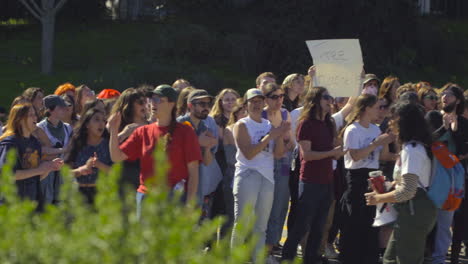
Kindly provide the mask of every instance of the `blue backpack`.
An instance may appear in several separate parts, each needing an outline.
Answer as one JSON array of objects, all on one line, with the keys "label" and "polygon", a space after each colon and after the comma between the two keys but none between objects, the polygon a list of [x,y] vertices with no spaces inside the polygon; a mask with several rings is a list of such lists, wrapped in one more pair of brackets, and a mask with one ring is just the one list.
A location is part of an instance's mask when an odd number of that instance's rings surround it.
[{"label": "blue backpack", "polygon": [[465,170],[455,155],[449,152],[447,146],[440,142],[434,142],[431,149],[434,156],[432,160],[432,172],[430,185],[427,191],[428,196],[434,203],[437,208],[449,211],[454,211],[458,209],[464,196]]}]

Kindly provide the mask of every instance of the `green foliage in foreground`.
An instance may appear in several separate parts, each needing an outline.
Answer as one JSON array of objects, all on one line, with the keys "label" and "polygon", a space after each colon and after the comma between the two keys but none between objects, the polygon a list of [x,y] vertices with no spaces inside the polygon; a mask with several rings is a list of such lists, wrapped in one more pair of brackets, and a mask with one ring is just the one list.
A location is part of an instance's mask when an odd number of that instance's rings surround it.
[{"label": "green foliage in foreground", "polygon": [[[216,237],[216,233],[223,219],[219,218],[199,224],[200,214],[195,205],[183,206],[168,197],[168,190],[158,183],[165,179],[160,175],[166,175],[167,167],[158,166],[156,181],[150,185],[150,191],[143,202],[142,221],[136,220],[135,195],[133,191],[128,191],[123,202],[118,193],[118,179],[121,168],[120,164],[114,165],[110,173],[99,175],[98,192],[95,209],[86,206],[82,197],[70,176],[65,178],[61,193],[62,203],[58,206],[47,206],[44,213],[35,213],[36,204],[29,201],[20,201],[16,195],[12,165],[15,160],[15,153],[11,152],[7,164],[2,168],[0,190],[7,202],[0,206],[0,263],[178,263],[247,263],[253,253],[255,238],[247,239],[245,244],[231,249],[229,243],[230,236],[212,243],[212,250],[204,253],[204,248]],[[167,164],[164,151],[160,147],[155,153],[155,163],[160,164]],[[252,227],[242,220],[240,226],[240,235],[246,237]],[[69,168],[64,168],[61,175],[70,175]]]}]

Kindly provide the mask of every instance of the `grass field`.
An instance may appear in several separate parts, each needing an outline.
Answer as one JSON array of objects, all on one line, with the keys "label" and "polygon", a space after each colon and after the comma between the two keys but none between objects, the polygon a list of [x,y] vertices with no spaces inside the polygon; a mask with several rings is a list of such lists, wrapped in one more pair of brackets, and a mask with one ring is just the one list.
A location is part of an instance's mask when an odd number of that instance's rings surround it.
[{"label": "grass field", "polygon": [[220,89],[230,87],[243,91],[253,86],[255,75],[249,76],[237,71],[222,58],[222,54],[211,55],[216,38],[212,40],[207,29],[202,26],[174,21],[170,23],[116,23],[109,21],[88,24],[57,24],[55,47],[55,70],[53,75],[45,76],[40,73],[40,24],[23,25],[0,25],[0,92],[0,105],[7,106],[15,96],[19,95],[23,89],[32,86],[37,86],[51,92],[61,83],[69,81],[77,85],[85,83],[97,91],[107,87],[121,90],[143,83],[157,84],[171,83],[177,78],[185,78],[191,81],[195,86],[215,92]]}]

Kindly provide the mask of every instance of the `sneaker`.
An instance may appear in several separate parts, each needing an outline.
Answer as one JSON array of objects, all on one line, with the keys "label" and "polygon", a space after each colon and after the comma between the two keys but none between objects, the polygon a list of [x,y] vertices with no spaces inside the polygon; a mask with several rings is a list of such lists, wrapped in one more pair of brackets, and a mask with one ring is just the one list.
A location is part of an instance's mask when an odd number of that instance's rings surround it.
[{"label": "sneaker", "polygon": [[277,264],[281,263],[276,259],[276,257],[272,255],[269,255],[266,260],[266,264]]},{"label": "sneaker", "polygon": [[324,256],[329,259],[336,259],[338,258],[338,254],[335,250],[332,244],[328,244],[327,242],[327,245],[325,247],[325,251]]}]

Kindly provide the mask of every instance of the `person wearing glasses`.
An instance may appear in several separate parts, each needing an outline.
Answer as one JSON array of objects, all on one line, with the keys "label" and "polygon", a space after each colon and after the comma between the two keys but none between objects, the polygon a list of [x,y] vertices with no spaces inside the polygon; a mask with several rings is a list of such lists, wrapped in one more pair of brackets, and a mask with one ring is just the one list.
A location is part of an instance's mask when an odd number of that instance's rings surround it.
[{"label": "person wearing glasses", "polygon": [[[442,116],[442,125],[434,134],[440,135],[439,140],[447,144],[449,150],[457,155],[465,167],[468,150],[467,141],[468,143],[468,122],[463,116],[465,102],[462,89],[457,85],[452,83],[448,83],[442,87],[441,100],[442,111],[440,113]],[[432,255],[433,263],[443,263],[452,239],[454,239],[455,244],[454,249],[459,252],[461,242],[459,238],[459,231],[462,230],[466,222],[466,217],[457,217],[454,222],[454,212],[438,209],[437,219],[437,223],[434,248]],[[461,207],[456,214],[463,216],[467,212]],[[453,227],[453,238],[450,228],[453,222]]]},{"label": "person wearing glasses", "polygon": [[183,116],[178,118],[177,121],[183,123],[187,122],[194,128],[195,132],[199,138],[199,142],[203,158],[203,162],[200,167],[199,174],[200,181],[198,187],[199,202],[202,204],[202,218],[211,218],[213,215],[213,205],[215,192],[222,179],[222,173],[215,158],[215,154],[217,150],[218,142],[218,127],[213,118],[208,116],[212,106],[213,98],[206,90],[199,89],[195,89],[188,95],[187,99],[188,113]]},{"label": "person wearing glasses", "polygon": [[417,91],[418,97],[420,103],[424,108],[425,113],[435,110],[438,110],[438,103],[439,99],[434,89],[430,87],[424,87],[420,89]]},{"label": "person wearing glasses", "polygon": [[[248,90],[244,96],[247,106],[248,116],[239,120],[234,127],[234,136],[237,148],[236,160],[237,160],[233,186],[235,219],[234,224],[231,242],[232,245],[239,245],[243,243],[237,232],[237,228],[238,222],[247,205],[251,205],[254,212],[255,220],[253,227],[253,231],[258,237],[254,255],[255,256],[263,250],[265,243],[266,232],[268,221],[273,203],[275,182],[274,177],[274,160],[282,157],[284,153],[284,143],[283,138],[290,130],[290,122],[282,122],[279,127],[273,127],[270,122],[262,117],[265,97],[260,89],[253,88]],[[250,216],[248,222],[254,220]]]},{"label": "person wearing glasses", "polygon": [[[291,152],[295,146],[291,131],[287,132],[282,139],[285,146],[282,157],[274,160],[274,180],[275,184],[274,189],[274,196],[273,203],[268,223],[266,234],[266,242],[268,250],[272,253],[272,250],[277,251],[280,249],[279,245],[288,208],[288,204],[290,195],[289,190],[289,172],[291,161]],[[284,122],[291,122],[290,116],[288,110],[283,108],[282,107],[285,96],[284,90],[278,85],[273,83],[270,83],[264,86],[264,91],[266,106],[262,114],[262,118],[268,120],[273,127],[278,127]]]},{"label": "person wearing glasses", "polygon": [[[147,112],[146,105],[147,101],[142,91],[134,88],[128,88],[120,95],[113,107],[111,113],[114,114],[120,112],[122,116],[122,121],[118,129],[119,135],[118,133],[119,144],[123,144],[137,128],[148,124],[146,117]],[[123,164],[123,168],[120,187],[120,190],[123,191],[123,184],[129,184],[135,191],[138,187],[140,182],[139,179],[139,173],[140,169],[138,160],[136,161],[125,161]]]},{"label": "person wearing glasses", "polygon": [[298,244],[308,232],[306,247],[303,252],[304,259],[304,263],[316,263],[320,260],[319,249],[322,243],[323,230],[325,226],[333,196],[333,159],[337,159],[345,153],[342,146],[335,146],[337,133],[334,122],[331,116],[331,111],[333,99],[325,88],[321,87],[313,87],[306,95],[304,108],[298,119],[297,140],[300,147],[301,167],[300,181],[299,188],[300,192],[296,218],[293,228],[289,231],[288,236],[283,248],[282,255],[283,260],[292,260],[296,255]]}]

